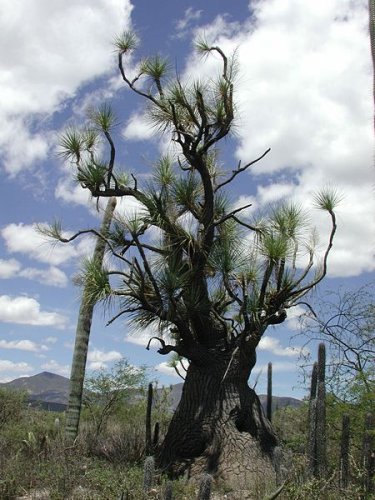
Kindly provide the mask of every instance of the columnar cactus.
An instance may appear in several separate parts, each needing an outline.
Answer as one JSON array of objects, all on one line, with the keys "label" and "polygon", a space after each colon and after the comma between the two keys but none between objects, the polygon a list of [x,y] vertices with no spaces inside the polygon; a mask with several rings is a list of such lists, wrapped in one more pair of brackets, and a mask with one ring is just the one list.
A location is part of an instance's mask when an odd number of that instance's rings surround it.
[{"label": "columnar cactus", "polygon": [[366,493],[373,493],[375,489],[373,477],[375,472],[375,450],[374,427],[374,415],[367,413],[365,420],[365,426],[363,442],[363,466],[365,474],[364,475],[364,489]]},{"label": "columnar cactus", "polygon": [[153,394],[153,387],[151,382],[148,387],[147,407],[146,416],[146,447],[145,445],[146,451],[146,455],[149,455],[152,451],[152,447],[151,426],[151,414],[152,410]]},{"label": "columnar cactus", "polygon": [[147,492],[153,487],[154,481],[155,465],[155,461],[153,456],[149,456],[145,458],[144,467],[144,475],[143,488],[145,492]]},{"label": "columnar cactus", "polygon": [[165,488],[164,495],[164,500],[172,500],[173,498],[173,483],[170,481],[168,481]]},{"label": "columnar cactus", "polygon": [[320,343],[318,353],[318,363],[314,365],[312,374],[309,413],[309,438],[308,449],[309,469],[310,475],[317,477],[321,477],[325,475],[327,462],[326,457],[326,412],[325,389],[325,369],[326,361],[325,344]]},{"label": "columnar cactus", "polygon": [[344,414],[342,418],[341,448],[340,453],[340,487],[344,489],[347,488],[349,481],[349,453],[350,431],[350,418],[348,414]]},{"label": "columnar cactus", "polygon": [[156,422],[154,428],[153,441],[152,443],[154,451],[157,447],[159,442],[160,426],[159,422]]},{"label": "columnar cactus", "polygon": [[267,384],[267,417],[270,422],[272,419],[272,363],[270,362],[268,363]]}]

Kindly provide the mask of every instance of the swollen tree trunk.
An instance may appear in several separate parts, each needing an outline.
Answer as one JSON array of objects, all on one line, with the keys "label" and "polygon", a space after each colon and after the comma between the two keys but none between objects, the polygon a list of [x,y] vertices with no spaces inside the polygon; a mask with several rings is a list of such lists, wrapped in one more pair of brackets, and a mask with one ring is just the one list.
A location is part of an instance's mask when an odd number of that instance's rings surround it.
[{"label": "swollen tree trunk", "polygon": [[249,388],[247,381],[255,361],[255,351],[250,361],[238,350],[231,353],[217,351],[209,357],[203,357],[201,362],[191,361],[187,373],[180,403],[174,415],[158,457],[159,466],[173,477],[186,473],[190,476],[207,473],[238,489],[253,488],[263,482],[270,490],[275,484],[275,472],[272,462],[272,456],[277,440],[269,422],[265,417],[259,399],[253,390]]},{"label": "swollen tree trunk", "polygon": [[[77,323],[75,343],[71,371],[69,397],[68,407],[66,412],[65,435],[69,442],[73,442],[77,436],[80,418],[83,392],[83,387],[91,326],[93,313],[95,302],[89,296],[85,287],[83,291],[82,298]],[[107,235],[110,227],[116,203],[116,198],[111,198],[108,202],[104,215],[100,231],[103,236]],[[93,259],[102,265],[106,245],[104,240],[98,236],[93,255]]]}]

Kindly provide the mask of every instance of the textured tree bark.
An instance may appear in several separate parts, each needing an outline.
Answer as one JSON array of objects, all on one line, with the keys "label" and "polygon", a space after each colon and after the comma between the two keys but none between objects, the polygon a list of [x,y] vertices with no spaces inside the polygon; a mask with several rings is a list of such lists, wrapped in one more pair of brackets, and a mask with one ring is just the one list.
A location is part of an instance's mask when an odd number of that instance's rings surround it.
[{"label": "textured tree bark", "polygon": [[255,353],[250,361],[239,350],[235,356],[216,352],[214,357],[205,363],[191,362],[187,374],[180,403],[174,415],[158,457],[159,465],[173,477],[186,473],[193,475],[208,473],[236,488],[246,489],[262,482],[268,483],[270,490],[275,484],[275,472],[272,462],[272,454],[277,440],[270,423],[264,415],[259,399],[253,390],[249,388],[247,381],[255,361]]},{"label": "textured tree bark", "polygon": [[[73,442],[77,436],[81,412],[84,380],[89,341],[92,319],[95,303],[91,300],[87,298],[86,290],[84,288],[77,323],[76,334],[70,378],[70,385],[68,407],[66,412],[65,435],[67,441]],[[105,237],[109,230],[116,205],[116,198],[111,198],[107,204],[100,230],[100,232]],[[106,242],[98,236],[95,247],[93,257],[96,261],[102,263],[104,257]]]}]

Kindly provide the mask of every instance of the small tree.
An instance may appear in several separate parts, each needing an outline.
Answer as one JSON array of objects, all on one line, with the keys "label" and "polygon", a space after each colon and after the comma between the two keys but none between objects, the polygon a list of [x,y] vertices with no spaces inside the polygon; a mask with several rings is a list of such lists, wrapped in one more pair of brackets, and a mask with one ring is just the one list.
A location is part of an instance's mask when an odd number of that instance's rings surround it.
[{"label": "small tree", "polygon": [[22,391],[8,388],[0,388],[0,430],[4,427],[11,422],[16,422],[20,417],[22,413],[25,408],[26,402],[26,393]]},{"label": "small tree", "polygon": [[116,363],[112,370],[108,371],[104,370],[100,370],[85,378],[84,389],[84,404],[88,409],[90,415],[95,427],[95,433],[97,437],[105,426],[109,418],[124,404],[128,402],[131,397],[138,398],[140,389],[144,389],[146,378],[146,372],[145,368],[137,368],[129,364],[127,360],[123,359]]},{"label": "small tree", "polygon": [[[172,420],[158,457],[158,464],[173,474],[180,474],[189,466],[195,472],[215,472],[239,486],[238,477],[244,483],[259,480],[260,470],[263,478],[275,478],[271,457],[276,438],[268,420],[264,417],[258,397],[246,382],[256,361],[256,348],[268,326],[283,323],[289,309],[324,278],[336,228],[335,206],[338,198],[333,191],[325,190],[316,197],[316,206],[328,213],[332,226],[321,268],[314,269],[315,231],[306,222],[306,213],[294,203],[280,204],[254,218],[247,218],[245,214],[250,205],[234,208],[225,192],[232,181],[264,157],[269,149],[252,161],[224,171],[218,160],[218,144],[230,133],[235,115],[234,92],[236,69],[235,57],[227,57],[219,47],[211,46],[201,39],[196,47],[203,56],[217,56],[218,76],[207,81],[184,82],[170,73],[168,61],[160,56],[146,58],[140,63],[138,76],[131,79],[126,70],[125,56],[137,45],[136,37],[128,32],[116,40],[119,70],[125,84],[131,91],[145,100],[150,118],[156,127],[169,135],[179,150],[174,158],[163,156],[154,166],[151,180],[141,185],[134,174],[126,175],[117,169],[113,136],[114,113],[108,106],[102,108],[95,121],[108,147],[108,159],[103,159],[103,148],[96,148],[86,128],[74,130],[74,141],[65,140],[65,151],[75,167],[77,180],[97,198],[114,196],[135,199],[141,208],[135,217],[118,218],[106,242],[117,263],[115,267],[91,268],[87,270],[92,296],[99,300],[119,299],[120,310],[116,317],[126,314],[140,327],[156,325],[160,333],[155,339],[160,345],[158,352],[162,355],[174,353],[189,361],[181,400]],[[150,230],[156,228],[160,237],[158,242],[149,239]]]},{"label": "small tree", "polygon": [[301,319],[301,333],[308,336],[308,344],[315,340],[324,341],[328,351],[327,374],[326,382],[331,392],[342,399],[360,402],[367,398],[370,399],[374,391],[374,377],[375,373],[373,361],[375,357],[375,308],[373,300],[375,291],[374,284],[370,283],[355,290],[347,291],[340,289],[336,291],[329,291],[320,296],[316,296],[311,308]]}]

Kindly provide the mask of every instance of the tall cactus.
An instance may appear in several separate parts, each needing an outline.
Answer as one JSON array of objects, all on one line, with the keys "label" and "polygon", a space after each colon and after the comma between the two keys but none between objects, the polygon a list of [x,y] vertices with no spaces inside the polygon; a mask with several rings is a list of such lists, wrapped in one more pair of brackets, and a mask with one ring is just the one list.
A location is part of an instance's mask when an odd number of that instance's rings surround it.
[{"label": "tall cactus", "polygon": [[342,417],[342,424],[340,458],[340,487],[344,489],[348,487],[349,481],[349,455],[350,433],[350,419],[349,415],[345,414]]},{"label": "tall cactus", "polygon": [[311,378],[310,397],[309,401],[308,424],[309,431],[308,438],[308,447],[307,452],[308,458],[309,476],[316,476],[316,433],[316,399],[318,379],[318,364],[316,361],[313,365]]},{"label": "tall cactus", "polygon": [[309,438],[308,449],[309,471],[311,476],[316,477],[322,477],[325,475],[327,463],[326,454],[326,429],[325,372],[326,358],[325,345],[321,343],[318,350],[318,363],[314,364],[311,382],[309,414]]},{"label": "tall cactus", "polygon": [[[66,412],[65,429],[65,434],[66,438],[69,442],[73,442],[77,436],[81,412],[84,381],[88,348],[93,312],[95,303],[88,293],[87,285],[83,290],[76,330],[76,334],[70,380],[70,385],[68,407]],[[108,201],[100,230],[100,235],[107,236],[110,228],[116,204],[116,198],[113,197]],[[102,238],[98,237],[96,243],[93,255],[93,260],[101,265],[103,261],[106,244]]]},{"label": "tall cactus", "polygon": [[272,363],[270,362],[268,363],[267,382],[267,417],[269,421],[272,421]]},{"label": "tall cactus", "polygon": [[320,343],[318,353],[318,380],[316,402],[316,452],[317,474],[318,477],[322,477],[326,474],[327,466],[326,435],[326,401],[325,378],[326,352],[324,343]]},{"label": "tall cactus", "polygon": [[172,500],[173,498],[173,483],[170,481],[168,481],[165,488],[164,493],[164,500]]},{"label": "tall cactus", "polygon": [[375,449],[374,426],[374,415],[370,413],[367,413],[365,419],[365,425],[363,441],[363,460],[362,458],[364,473],[364,491],[369,494],[374,492],[375,488],[374,482],[375,466]]},{"label": "tall cactus", "polygon": [[153,486],[154,482],[155,466],[155,460],[153,456],[147,456],[144,463],[144,472],[143,485],[143,489],[145,493],[149,492]]},{"label": "tall cactus", "polygon": [[147,402],[146,417],[146,455],[150,455],[152,451],[152,442],[151,419],[152,408],[153,396],[153,388],[152,383],[149,383],[148,388]]}]

